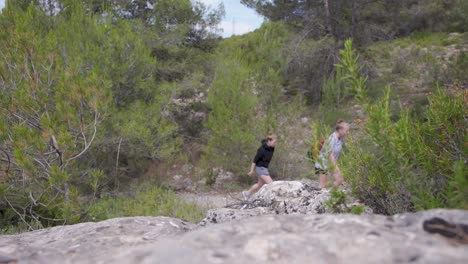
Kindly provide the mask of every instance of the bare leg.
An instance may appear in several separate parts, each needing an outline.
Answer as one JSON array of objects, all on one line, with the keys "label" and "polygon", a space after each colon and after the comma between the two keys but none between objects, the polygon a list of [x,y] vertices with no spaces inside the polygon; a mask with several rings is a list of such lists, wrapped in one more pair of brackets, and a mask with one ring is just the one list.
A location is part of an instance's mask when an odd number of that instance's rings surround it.
[{"label": "bare leg", "polygon": [[269,184],[273,182],[273,181],[270,175],[262,175],[258,177],[260,178],[266,183],[264,184]]},{"label": "bare leg", "polygon": [[327,175],[325,174],[320,173],[319,175],[320,179],[320,182],[319,187],[323,189],[326,188],[327,182]]},{"label": "bare leg", "polygon": [[343,175],[340,173],[334,173],[335,182],[334,183],[335,186],[340,186],[344,181]]},{"label": "bare leg", "polygon": [[260,189],[265,183],[261,177],[258,177],[258,182],[251,187],[248,191],[248,195],[249,197]]}]

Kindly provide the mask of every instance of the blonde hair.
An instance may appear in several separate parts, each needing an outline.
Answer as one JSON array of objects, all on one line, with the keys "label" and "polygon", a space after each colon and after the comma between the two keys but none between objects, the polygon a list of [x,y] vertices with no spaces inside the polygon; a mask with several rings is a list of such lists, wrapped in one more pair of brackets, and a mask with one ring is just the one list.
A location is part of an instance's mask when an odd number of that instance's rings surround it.
[{"label": "blonde hair", "polygon": [[276,133],[275,135],[274,133],[270,131],[269,133],[268,131],[267,140],[270,141],[274,139],[277,139]]},{"label": "blonde hair", "polygon": [[349,128],[349,124],[342,119],[339,119],[336,124],[336,126],[335,130],[337,131],[345,128]]}]

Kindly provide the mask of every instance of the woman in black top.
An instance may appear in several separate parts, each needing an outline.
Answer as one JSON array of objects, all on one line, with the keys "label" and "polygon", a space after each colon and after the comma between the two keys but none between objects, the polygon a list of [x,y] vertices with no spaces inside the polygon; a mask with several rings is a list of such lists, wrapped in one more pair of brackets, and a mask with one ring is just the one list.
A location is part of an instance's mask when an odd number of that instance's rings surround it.
[{"label": "woman in black top", "polygon": [[262,141],[262,145],[257,151],[257,153],[254,159],[249,172],[248,173],[249,176],[253,176],[255,170],[258,177],[258,182],[251,187],[248,191],[243,191],[242,193],[245,200],[248,200],[252,194],[259,190],[264,184],[268,184],[273,181],[268,170],[269,164],[273,156],[277,139],[276,135],[270,132],[268,135],[267,139]]}]

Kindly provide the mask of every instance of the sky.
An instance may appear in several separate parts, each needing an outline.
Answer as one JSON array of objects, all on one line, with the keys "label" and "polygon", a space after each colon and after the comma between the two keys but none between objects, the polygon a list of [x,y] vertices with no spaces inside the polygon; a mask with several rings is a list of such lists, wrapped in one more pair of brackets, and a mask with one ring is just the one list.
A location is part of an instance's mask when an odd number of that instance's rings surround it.
[{"label": "sky", "polygon": [[[241,35],[252,31],[260,27],[263,21],[262,17],[255,13],[254,9],[250,9],[240,3],[240,0],[199,0],[202,2],[214,8],[216,8],[220,2],[223,2],[225,7],[226,15],[220,26],[223,30],[222,37],[229,37],[233,35]],[[6,0],[0,0],[0,11],[4,6]]]},{"label": "sky", "polygon": [[225,7],[226,15],[220,26],[223,30],[223,37],[229,37],[233,35],[241,35],[252,31],[260,27],[263,21],[263,17],[259,15],[252,9],[248,8],[240,3],[240,0],[199,0],[202,2],[213,7],[217,7],[220,2],[223,2]]}]

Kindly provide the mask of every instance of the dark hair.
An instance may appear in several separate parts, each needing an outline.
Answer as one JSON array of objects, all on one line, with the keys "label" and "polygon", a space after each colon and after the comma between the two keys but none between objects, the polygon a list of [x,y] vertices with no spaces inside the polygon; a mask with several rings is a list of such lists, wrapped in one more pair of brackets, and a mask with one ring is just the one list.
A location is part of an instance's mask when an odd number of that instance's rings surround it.
[{"label": "dark hair", "polygon": [[343,120],[344,119],[339,119],[336,124],[336,126],[335,130],[337,131],[342,129],[347,126],[348,128],[349,126],[350,125]]}]

